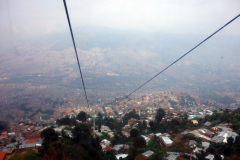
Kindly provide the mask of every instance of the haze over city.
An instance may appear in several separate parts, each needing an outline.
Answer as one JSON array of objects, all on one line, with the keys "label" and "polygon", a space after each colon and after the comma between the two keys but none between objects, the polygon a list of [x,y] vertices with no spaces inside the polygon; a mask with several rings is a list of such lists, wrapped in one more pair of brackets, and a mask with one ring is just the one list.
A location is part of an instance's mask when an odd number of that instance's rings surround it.
[{"label": "haze over city", "polygon": [[136,1],[113,1],[105,0],[101,1],[93,0],[86,1],[68,0],[67,5],[78,54],[90,107],[87,105],[82,84],[64,6],[62,1],[2,0],[0,6],[0,121],[8,122],[11,127],[19,125],[20,122],[39,126],[56,124],[57,120],[71,114],[77,116],[79,112],[83,111],[90,115],[101,113],[103,116],[120,119],[133,110],[140,116],[150,114],[152,118],[157,114],[157,109],[161,108],[168,112],[172,108],[176,114],[195,111],[203,112],[224,109],[236,110],[240,105],[240,44],[240,18],[238,18],[175,64],[126,99],[122,99],[169,65],[239,14],[240,2],[236,0],[212,0],[192,1],[188,0]]}]

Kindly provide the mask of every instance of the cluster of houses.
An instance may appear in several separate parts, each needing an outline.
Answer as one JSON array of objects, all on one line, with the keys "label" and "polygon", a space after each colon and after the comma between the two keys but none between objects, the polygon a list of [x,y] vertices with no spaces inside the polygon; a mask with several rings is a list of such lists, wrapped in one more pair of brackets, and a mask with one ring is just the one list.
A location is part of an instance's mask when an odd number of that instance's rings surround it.
[{"label": "cluster of houses", "polygon": [[[39,126],[32,126],[21,124],[12,128],[10,132],[4,132],[0,133],[0,151],[1,149],[0,156],[10,152],[11,154],[14,149],[35,148],[41,147],[43,140],[40,136],[40,132],[50,126],[43,127]],[[186,130],[179,135],[184,135],[188,134],[197,137],[202,140],[201,147],[197,147],[199,146],[197,142],[193,140],[189,140],[189,146],[192,150],[193,154],[189,155],[196,158],[196,153],[206,152],[207,148],[210,146],[210,142],[221,143],[227,143],[227,139],[232,136],[235,141],[237,133],[232,131],[231,127],[231,123],[220,124],[214,127],[210,127],[212,123],[206,122],[204,128],[193,130],[194,131]],[[104,152],[111,151],[115,152],[116,159],[126,158],[128,156],[127,151],[132,147],[127,144],[122,144],[112,145],[110,140],[106,139],[103,139],[100,144],[101,147]],[[173,142],[170,137],[168,133],[153,133],[145,135],[141,135],[145,140],[148,145],[150,141],[155,136],[161,140],[160,144],[167,148],[172,146]],[[122,134],[127,137],[130,137],[130,129],[137,128],[138,124],[136,119],[132,118],[128,120],[128,124],[122,128]],[[194,114],[189,114],[188,119],[192,121],[193,124],[198,124],[197,118],[204,118],[205,115],[213,115],[212,111],[208,110],[204,110],[203,112],[199,112]],[[94,130],[94,133],[99,136],[102,136],[103,133],[107,133],[109,135],[110,139],[114,137],[114,133],[108,126],[102,125],[98,130]],[[71,138],[73,138],[72,132],[70,127],[65,125],[59,126],[55,125],[54,131],[61,133],[63,129],[67,135]],[[154,151],[149,150],[136,156],[136,159],[139,160],[147,159],[154,155]],[[167,152],[168,154],[165,160],[176,160],[181,154],[177,152]],[[149,110],[149,118],[144,120],[147,122],[147,127],[150,127],[148,123],[156,113],[155,111]],[[211,154],[204,158],[211,160],[215,157]],[[178,117],[177,113],[172,111],[174,109],[170,108],[173,114],[173,117]],[[81,122],[77,120],[77,123],[83,123]],[[16,140],[11,143],[12,139]]]},{"label": "cluster of houses", "polygon": [[[101,147],[104,152],[109,151],[113,151],[116,155],[116,159],[125,158],[129,155],[127,153],[126,155],[128,149],[132,147],[126,144],[119,144],[112,146],[111,141],[107,139],[103,139],[100,144]],[[167,133],[155,133],[157,134],[152,133],[150,134],[144,135],[140,135],[145,139],[147,146],[149,142],[155,136],[160,139],[161,139],[162,144],[166,146],[164,147],[171,147],[173,142],[170,138],[170,135]],[[136,120],[137,119],[132,118],[128,120],[128,125],[125,125],[123,128],[122,133],[127,137],[131,136],[130,135],[129,130],[136,127],[135,125],[137,125]],[[136,159],[141,160],[145,160],[149,158],[153,155],[154,155],[154,152],[150,150],[147,151],[141,154],[137,155]],[[112,133],[112,131],[106,126],[101,126],[101,133],[97,132],[95,133],[99,135],[100,134],[103,132],[108,133],[110,136]],[[172,157],[174,156],[169,154],[170,159]],[[109,137],[111,138],[111,136]],[[178,157],[177,155],[176,157]]]},{"label": "cluster of houses", "polygon": [[[186,135],[186,134],[194,136],[202,140],[201,147],[197,147],[197,142],[193,140],[190,140],[189,143],[189,147],[193,149],[193,153],[191,156],[195,158],[196,158],[196,153],[206,152],[210,145],[210,142],[217,143],[227,143],[227,139],[231,137],[235,140],[238,135],[235,131],[234,133],[230,127],[233,124],[229,123],[220,124],[214,127],[210,127],[209,128],[210,122],[206,122],[204,125],[209,127],[193,130],[194,131],[185,131],[180,134],[182,135]],[[208,160],[212,160],[214,159],[214,155],[209,154],[209,155],[204,158]],[[223,159],[223,155],[221,155],[222,157]]]},{"label": "cluster of houses", "polygon": [[40,126],[32,126],[21,124],[19,124],[19,125],[10,129],[10,132],[5,131],[1,133],[0,134],[0,148],[1,152],[6,153],[12,153],[14,149],[34,148],[36,148],[41,147],[43,140],[40,135],[40,130],[43,128]]}]

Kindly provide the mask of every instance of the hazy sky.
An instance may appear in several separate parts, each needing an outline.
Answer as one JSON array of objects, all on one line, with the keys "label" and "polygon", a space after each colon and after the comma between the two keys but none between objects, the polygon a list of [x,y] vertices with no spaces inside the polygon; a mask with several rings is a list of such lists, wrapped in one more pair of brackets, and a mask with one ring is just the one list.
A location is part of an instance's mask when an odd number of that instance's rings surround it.
[{"label": "hazy sky", "polygon": [[[82,25],[88,25],[105,26],[110,28],[135,30],[151,32],[157,31],[158,32],[176,33],[193,34],[201,34],[208,35],[220,27],[239,14],[240,14],[240,0],[165,0],[154,0],[150,1],[142,0],[90,0],[67,0],[68,9],[73,28]],[[2,43],[7,40],[22,38],[30,36],[35,36],[58,32],[68,29],[67,21],[63,3],[62,0],[0,0],[0,19],[1,23],[0,28],[0,42]],[[236,20],[219,34],[234,35],[240,35],[240,17]]]}]

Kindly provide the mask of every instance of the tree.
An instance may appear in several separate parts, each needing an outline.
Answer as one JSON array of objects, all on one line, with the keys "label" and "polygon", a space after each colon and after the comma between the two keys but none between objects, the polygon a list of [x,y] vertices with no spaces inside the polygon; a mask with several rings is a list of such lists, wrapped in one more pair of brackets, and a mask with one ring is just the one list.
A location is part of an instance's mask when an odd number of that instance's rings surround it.
[{"label": "tree", "polygon": [[175,119],[171,119],[173,120],[171,121],[173,125],[178,126],[180,125],[180,119],[178,118],[173,118]]},{"label": "tree", "polygon": [[71,125],[71,119],[67,117],[64,118],[58,119],[57,119],[56,123],[59,125]]},{"label": "tree", "polygon": [[16,142],[16,139],[12,138],[11,140],[11,144],[12,143]]},{"label": "tree", "polygon": [[227,138],[227,144],[231,146],[233,144],[234,140],[232,137],[228,137],[230,138]]},{"label": "tree", "polygon": [[98,132],[102,133],[101,132],[101,123],[99,123],[98,128]]},{"label": "tree", "polygon": [[162,160],[163,158],[167,156],[167,154],[166,150],[159,150],[152,156],[151,156],[150,160]]},{"label": "tree", "polygon": [[155,124],[154,121],[150,121],[149,123],[151,131],[152,130],[156,129],[155,128]]},{"label": "tree", "polygon": [[205,160],[205,155],[200,153],[196,153],[196,156],[198,160]]},{"label": "tree", "polygon": [[134,128],[132,130],[131,128],[130,135],[132,137],[136,137],[140,134],[139,133],[138,129]]},{"label": "tree", "polygon": [[125,114],[123,118],[124,125],[125,124],[127,124],[128,120],[132,118],[134,118],[139,120],[140,119],[139,115],[134,111],[136,110],[134,110],[130,112]]},{"label": "tree", "polygon": [[99,117],[97,118],[101,120],[102,118],[102,114],[100,112],[96,115]]},{"label": "tree", "polygon": [[142,124],[143,128],[146,129],[147,127],[147,122],[144,120]]},{"label": "tree", "polygon": [[140,136],[136,138],[134,142],[134,146],[137,148],[141,148],[146,147],[146,142],[144,138]]},{"label": "tree", "polygon": [[162,108],[159,108],[156,115],[155,119],[159,122],[161,122],[163,117],[164,117],[166,113],[165,112]]},{"label": "tree", "polygon": [[239,144],[240,142],[240,136],[236,136],[236,138],[234,144]]},{"label": "tree", "polygon": [[105,116],[104,121],[105,125],[109,123],[109,119],[106,117]]},{"label": "tree", "polygon": [[77,119],[84,122],[84,120],[85,122],[87,118],[87,114],[85,112],[81,111],[77,116]]},{"label": "tree", "polygon": [[50,141],[54,141],[58,139],[58,133],[56,133],[54,129],[50,127],[45,129],[40,133],[42,134],[40,134],[43,139],[44,137],[44,141],[49,142]]},{"label": "tree", "polygon": [[75,142],[79,143],[84,145],[84,144],[88,143],[90,135],[91,135],[91,130],[89,126],[83,123],[78,123],[80,124],[76,124],[76,125],[73,129],[72,131],[74,139]]},{"label": "tree", "polygon": [[214,156],[214,160],[222,160],[222,156],[221,158],[220,154],[215,154]]},{"label": "tree", "polygon": [[214,154],[215,152],[215,147],[211,145],[210,145],[208,149],[206,151],[210,153],[210,154]]}]

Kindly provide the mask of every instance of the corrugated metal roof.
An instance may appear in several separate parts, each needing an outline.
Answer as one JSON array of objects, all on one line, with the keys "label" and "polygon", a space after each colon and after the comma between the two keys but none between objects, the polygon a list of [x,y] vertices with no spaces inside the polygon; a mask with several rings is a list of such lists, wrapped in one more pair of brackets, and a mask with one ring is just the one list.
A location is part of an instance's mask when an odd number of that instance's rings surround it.
[{"label": "corrugated metal roof", "polygon": [[150,150],[147,151],[141,154],[147,157],[149,157],[154,154],[154,152]]},{"label": "corrugated metal roof", "polygon": [[173,141],[167,137],[162,137],[162,140],[167,144],[172,144]]}]

